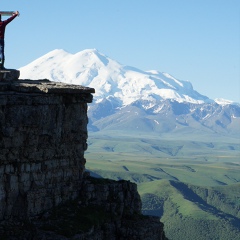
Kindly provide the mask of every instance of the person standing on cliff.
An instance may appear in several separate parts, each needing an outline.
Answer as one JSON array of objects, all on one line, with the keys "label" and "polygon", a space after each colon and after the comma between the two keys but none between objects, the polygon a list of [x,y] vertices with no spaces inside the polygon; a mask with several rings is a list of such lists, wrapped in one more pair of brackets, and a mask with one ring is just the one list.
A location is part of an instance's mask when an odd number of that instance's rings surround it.
[{"label": "person standing on cliff", "polygon": [[4,66],[5,57],[4,52],[4,44],[5,46],[4,41],[5,31],[6,25],[12,21],[16,16],[19,16],[19,12],[17,11],[13,13],[11,17],[4,21],[2,21],[1,16],[0,14],[0,70],[3,69],[5,69]]}]

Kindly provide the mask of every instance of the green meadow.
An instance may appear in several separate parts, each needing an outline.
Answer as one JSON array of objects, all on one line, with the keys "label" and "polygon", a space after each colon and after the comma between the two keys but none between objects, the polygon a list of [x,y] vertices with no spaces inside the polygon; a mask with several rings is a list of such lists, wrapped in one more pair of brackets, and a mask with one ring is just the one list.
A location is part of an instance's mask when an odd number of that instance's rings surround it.
[{"label": "green meadow", "polygon": [[240,229],[240,140],[236,138],[213,136],[195,135],[192,140],[183,135],[173,137],[142,134],[135,135],[130,133],[121,134],[116,132],[94,133],[89,132],[88,149],[85,155],[87,161],[86,165],[86,169],[91,172],[93,176],[108,178],[118,180],[122,179],[129,180],[138,184],[138,189],[142,199],[144,214],[159,216],[161,220],[165,225],[165,231],[168,238],[173,240],[186,239],[239,239]]},{"label": "green meadow", "polygon": [[232,139],[228,142],[218,141],[218,139],[206,142],[202,140],[174,139],[169,139],[155,136],[152,138],[145,136],[129,136],[111,137],[108,135],[99,135],[90,132],[88,142],[88,149],[85,155],[87,160],[86,168],[104,177],[116,179],[126,179],[139,183],[162,179],[173,180],[204,186],[210,186],[225,185],[240,182],[240,144],[238,139]]}]

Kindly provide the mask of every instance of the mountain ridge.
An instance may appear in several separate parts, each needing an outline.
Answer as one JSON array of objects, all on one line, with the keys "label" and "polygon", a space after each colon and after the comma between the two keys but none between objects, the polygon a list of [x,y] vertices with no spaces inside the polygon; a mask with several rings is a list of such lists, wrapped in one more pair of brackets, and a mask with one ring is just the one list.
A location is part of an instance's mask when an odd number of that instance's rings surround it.
[{"label": "mountain ridge", "polygon": [[143,71],[134,67],[123,65],[99,52],[97,49],[86,49],[75,54],[71,54],[61,49],[56,49],[35,60],[26,66],[19,69],[21,73],[20,77],[29,79],[46,78],[53,81],[69,83],[95,88],[94,101],[90,106],[88,112],[90,120],[89,127],[90,131],[121,130],[128,130],[163,133],[175,133],[180,131],[189,134],[191,129],[199,131],[224,134],[237,136],[240,132],[240,104],[219,98],[215,101],[199,93],[195,90],[190,82],[176,79],[168,73],[162,73],[156,70]]}]

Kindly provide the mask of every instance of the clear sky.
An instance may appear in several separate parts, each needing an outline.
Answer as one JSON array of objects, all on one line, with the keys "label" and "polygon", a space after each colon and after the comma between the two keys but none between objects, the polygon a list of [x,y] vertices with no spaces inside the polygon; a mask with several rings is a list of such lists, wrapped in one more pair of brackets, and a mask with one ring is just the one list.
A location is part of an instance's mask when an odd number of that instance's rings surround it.
[{"label": "clear sky", "polygon": [[145,70],[157,70],[171,74],[177,79],[190,81],[198,92],[211,98],[223,98],[240,102],[240,0],[234,0],[67,0],[1,0],[1,11],[14,10],[19,10],[21,15],[7,26],[5,40],[6,68],[20,68],[54,49],[63,49],[71,53],[76,53],[85,49],[95,48],[102,53],[124,65],[128,65]]}]

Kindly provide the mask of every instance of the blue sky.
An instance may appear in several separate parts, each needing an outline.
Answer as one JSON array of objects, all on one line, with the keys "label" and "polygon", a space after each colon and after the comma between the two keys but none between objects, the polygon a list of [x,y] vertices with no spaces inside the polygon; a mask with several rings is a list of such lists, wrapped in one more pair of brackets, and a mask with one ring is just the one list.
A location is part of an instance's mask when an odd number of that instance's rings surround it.
[{"label": "blue sky", "polygon": [[190,81],[198,92],[211,98],[223,98],[240,102],[240,0],[234,0],[68,0],[30,0],[1,0],[1,10],[19,10],[21,15],[7,26],[5,42],[6,68],[19,68],[24,66],[52,50],[59,48],[74,53],[90,48],[95,48],[104,54],[124,65],[128,65],[145,70],[157,70],[171,74],[177,79]]}]

